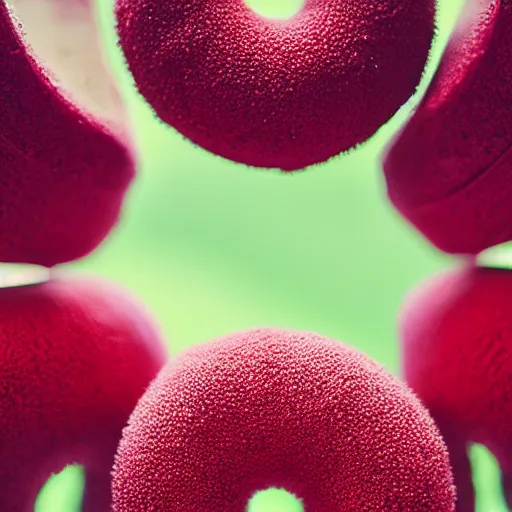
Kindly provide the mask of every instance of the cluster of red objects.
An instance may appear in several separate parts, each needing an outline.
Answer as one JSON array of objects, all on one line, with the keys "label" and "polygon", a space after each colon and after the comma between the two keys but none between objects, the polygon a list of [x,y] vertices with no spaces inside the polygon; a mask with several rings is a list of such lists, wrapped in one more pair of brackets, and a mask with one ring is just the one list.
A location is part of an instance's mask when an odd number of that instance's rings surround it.
[{"label": "cluster of red objects", "polygon": [[[471,267],[441,278],[411,302],[402,321],[406,379],[422,402],[402,383],[356,350],[312,333],[264,329],[232,335],[193,349],[168,363],[163,341],[146,313],[121,291],[101,281],[53,274],[37,283],[0,288],[0,509],[4,512],[31,511],[40,488],[50,474],[73,462],[83,464],[86,477],[83,511],[129,512],[243,512],[255,491],[273,486],[284,487],[302,500],[307,512],[366,511],[473,512],[474,502],[466,444],[480,441],[495,453],[503,469],[505,491],[512,507],[512,429],[509,404],[512,322],[512,272]],[[116,0],[119,40],[138,88],[159,117],[195,143],[216,154],[244,164],[292,171],[322,162],[367,140],[412,96],[423,72],[434,32],[435,0],[306,0],[303,9],[288,21],[269,20],[255,14],[240,0]],[[106,237],[119,218],[124,196],[135,174],[136,155],[122,101],[99,52],[93,0],[14,0],[13,10],[0,0],[0,261],[52,267],[87,255]],[[508,174],[512,133],[512,3],[506,0],[469,0],[422,103],[385,155],[384,169],[391,201],[431,242],[447,252],[474,255],[491,246],[512,239],[512,187]],[[456,506],[452,466],[458,491]]]},{"label": "cluster of red objects", "polygon": [[[0,265],[0,508],[2,512],[32,512],[38,493],[50,475],[73,463],[83,464],[86,481],[82,509],[86,512],[107,512],[111,507],[111,470],[121,432],[142,393],[167,360],[165,346],[151,319],[123,290],[98,280],[25,267],[18,276],[4,273]],[[14,12],[0,1],[0,262],[29,263],[49,267],[86,255],[100,243],[118,219],[123,197],[135,173],[134,153],[121,104],[101,60],[92,3],[87,0],[16,0]],[[46,68],[39,62],[38,50],[55,68]],[[96,87],[90,82],[91,73],[100,80]],[[97,104],[82,100],[93,97]],[[16,286],[2,286],[14,281]],[[15,16],[20,14],[23,24]]]},{"label": "cluster of red objects", "polygon": [[512,270],[478,266],[478,255],[488,248],[512,240],[512,2],[505,0],[467,0],[435,75],[424,97],[412,117],[392,143],[383,160],[390,199],[403,216],[437,247],[445,252],[469,256],[465,267],[434,278],[408,300],[399,322],[405,379],[431,412],[448,446],[458,494],[457,512],[475,512],[475,500],[468,450],[471,443],[481,443],[494,454],[501,468],[504,493],[508,506],[512,506]]}]

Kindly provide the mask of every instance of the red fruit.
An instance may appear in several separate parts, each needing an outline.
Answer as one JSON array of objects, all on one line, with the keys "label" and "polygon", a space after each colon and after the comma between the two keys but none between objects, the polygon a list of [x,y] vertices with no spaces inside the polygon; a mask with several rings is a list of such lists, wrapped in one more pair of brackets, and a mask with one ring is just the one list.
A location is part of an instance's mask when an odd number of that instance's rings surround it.
[{"label": "red fruit", "polygon": [[430,47],[434,28],[435,0],[305,0],[303,10],[288,20],[273,20],[259,16],[240,0],[116,0],[120,42],[139,90],[160,118],[193,142],[214,153],[237,162],[260,167],[278,167],[285,171],[296,170],[324,161],[365,141],[381,127],[413,93],[421,77]]},{"label": "red fruit", "polygon": [[[0,262],[34,263],[49,266],[79,258],[90,252],[104,239],[118,219],[124,195],[134,175],[134,161],[120,100],[100,57],[93,10],[89,0],[17,0],[13,3],[24,24],[23,29],[10,12],[4,0],[0,2]],[[27,40],[21,35],[27,30]]]},{"label": "red fruit", "polygon": [[398,210],[437,247],[446,252],[475,254],[489,247],[512,239],[512,154],[510,150],[512,141],[512,2],[505,0],[468,0],[436,74],[422,102],[412,118],[395,140],[384,159],[384,168],[390,198]]},{"label": "red fruit", "polygon": [[83,512],[107,512],[110,508],[110,473],[116,448],[122,429],[135,405],[149,383],[164,364],[166,357],[165,350],[158,333],[142,311],[120,291],[102,282],[73,278],[59,278],[40,284],[0,289],[0,445],[0,503],[2,512],[27,512],[33,510],[37,493],[52,472],[59,472],[67,464],[78,463],[85,466],[86,483]]},{"label": "red fruit", "polygon": [[497,458],[503,471],[505,492],[510,508],[512,505],[512,271],[487,268],[470,268],[442,275],[434,279],[409,298],[401,319],[401,335],[403,342],[404,369],[406,381],[429,409],[444,435],[451,457],[458,493],[458,512],[474,512],[474,498],[467,447],[470,442],[481,443],[491,450]]},{"label": "red fruit", "polygon": [[454,512],[454,487],[445,446],[426,410],[407,388],[366,356],[349,347],[314,334],[268,329],[262,329],[228,336],[206,345],[193,348],[163,369],[138,404],[123,434],[113,472],[113,508],[115,512],[141,512],[151,510],[179,512],[244,512],[253,492],[273,486],[283,487],[302,499],[307,512],[418,511]]}]

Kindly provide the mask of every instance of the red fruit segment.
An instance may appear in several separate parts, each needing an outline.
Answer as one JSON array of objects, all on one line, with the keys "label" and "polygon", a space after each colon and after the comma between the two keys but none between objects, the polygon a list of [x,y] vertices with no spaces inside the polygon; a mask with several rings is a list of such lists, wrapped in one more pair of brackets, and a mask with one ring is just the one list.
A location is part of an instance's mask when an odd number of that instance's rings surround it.
[{"label": "red fruit segment", "polygon": [[489,247],[512,239],[512,151],[512,38],[512,3],[501,0],[468,0],[433,81],[415,114],[392,144],[384,159],[384,169],[390,198],[399,211],[435,245],[446,252],[475,254]]},{"label": "red fruit segment", "polygon": [[272,20],[257,15],[241,0],[116,0],[120,42],[139,90],[160,118],[193,142],[214,153],[234,161],[257,167],[278,167],[285,171],[293,171],[324,161],[365,141],[381,127],[413,93],[422,75],[433,35],[435,0],[342,0],[305,0],[303,10],[288,20]]},{"label": "red fruit segment", "polygon": [[4,0],[0,0],[0,182],[0,261],[37,264],[49,266],[79,258],[93,250],[105,237],[117,221],[125,192],[133,178],[135,165],[121,101],[102,60],[92,4],[87,0],[18,0],[11,2],[16,10],[9,12]]},{"label": "red fruit segment", "polygon": [[404,370],[406,381],[429,409],[446,440],[451,457],[459,496],[457,512],[474,512],[474,497],[466,450],[467,443],[473,442],[482,443],[495,454],[504,472],[504,484],[509,504],[512,508],[510,477],[512,468],[512,402],[509,397],[512,386],[512,271],[486,268],[471,268],[439,276],[425,285],[408,299],[400,321],[400,328],[403,346]]},{"label": "red fruit segment", "polygon": [[123,435],[113,472],[114,512],[140,512],[150,510],[181,512],[244,512],[253,492],[273,486],[283,487],[302,499],[307,512],[376,511],[388,512],[392,510],[454,512],[454,491],[447,453],[436,428],[427,412],[407,388],[364,355],[351,348],[312,333],[261,329],[224,337],[206,345],[193,348],[163,369],[138,404]]},{"label": "red fruit segment", "polygon": [[151,321],[124,293],[101,281],[72,278],[60,278],[40,284],[0,289],[0,453],[0,500],[2,512],[26,512],[33,509],[37,493],[52,472],[59,472],[66,464],[76,463],[83,464],[87,473],[83,512],[107,512],[110,508],[110,472],[121,431],[140,396],[166,360],[165,348]]}]

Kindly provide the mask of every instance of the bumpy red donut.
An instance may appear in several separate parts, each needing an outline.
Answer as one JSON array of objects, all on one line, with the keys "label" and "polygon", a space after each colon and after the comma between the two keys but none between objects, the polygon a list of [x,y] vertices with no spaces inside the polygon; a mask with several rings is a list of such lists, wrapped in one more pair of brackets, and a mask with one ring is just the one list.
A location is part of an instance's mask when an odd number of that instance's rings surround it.
[{"label": "bumpy red donut", "polygon": [[512,239],[512,117],[512,3],[504,0],[467,0],[437,72],[419,108],[389,149],[384,161],[384,166],[389,196],[399,211],[435,245],[446,252],[475,254],[489,247]]},{"label": "bumpy red donut", "polygon": [[261,329],[232,335],[190,350],[164,368],[139,402],[123,434],[113,471],[113,508],[115,512],[141,512],[151,510],[181,512],[244,512],[253,492],[270,487],[283,487],[301,499],[307,512],[416,511],[454,512],[454,488],[445,446],[427,411],[405,386],[364,355],[349,347],[315,334],[269,329]]},{"label": "bumpy red donut", "polygon": [[83,512],[108,512],[111,504],[110,473],[121,432],[133,408],[147,386],[164,364],[166,357],[165,349],[159,335],[148,318],[123,292],[102,282],[73,278],[59,278],[45,283],[0,289],[0,503],[2,512],[26,512],[33,509],[37,493],[52,472],[58,472],[68,464],[79,463],[85,466],[86,482]]},{"label": "bumpy red donut", "polygon": [[287,171],[299,169],[324,161],[365,141],[383,125],[413,93],[422,75],[433,35],[435,0],[305,0],[302,10],[289,20],[271,20],[258,15],[240,0],[116,0],[120,43],[139,90],[160,118],[193,142],[220,156],[252,166],[278,168]]},{"label": "bumpy red donut", "polygon": [[404,369],[406,381],[429,409],[440,428],[448,445],[458,493],[457,512],[473,512],[475,506],[469,460],[467,454],[468,443],[475,442],[485,445],[496,455],[503,472],[504,489],[509,506],[512,507],[512,270],[485,268],[471,268],[442,275],[429,282],[409,298],[402,314],[400,331],[403,345]]},{"label": "bumpy red donut", "polygon": [[[134,175],[135,164],[122,104],[101,60],[95,26],[93,4],[88,0],[11,0],[15,10],[11,13],[4,0],[0,1],[0,262],[32,263],[49,266],[78,258],[90,252],[104,239],[118,219],[124,195]],[[97,110],[83,110],[93,104]],[[18,14],[23,24],[15,19]]]}]

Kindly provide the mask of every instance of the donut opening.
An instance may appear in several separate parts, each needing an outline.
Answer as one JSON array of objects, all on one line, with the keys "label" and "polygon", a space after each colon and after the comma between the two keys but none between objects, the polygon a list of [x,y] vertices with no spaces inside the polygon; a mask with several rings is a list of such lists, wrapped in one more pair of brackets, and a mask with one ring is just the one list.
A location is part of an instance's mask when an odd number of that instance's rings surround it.
[{"label": "donut opening", "polygon": [[82,466],[76,465],[67,467],[59,473],[51,476],[44,486],[39,494],[34,507],[34,512],[65,512],[81,510],[81,504],[84,487],[84,472]]},{"label": "donut opening", "polygon": [[247,509],[247,512],[305,512],[301,501],[292,494],[283,489],[270,488],[256,493],[254,495],[249,502]]},{"label": "donut opening", "polygon": [[483,251],[476,257],[475,262],[479,267],[483,267],[512,270],[512,242],[508,242],[503,244],[497,245]]},{"label": "donut opening", "polygon": [[6,288],[39,284],[47,281],[50,279],[51,273],[50,269],[41,266],[25,264],[0,263],[0,289]]},{"label": "donut opening", "polygon": [[49,78],[66,98],[86,113],[104,121],[117,125],[121,123],[124,115],[121,100],[113,78],[106,64],[101,46],[94,0],[6,0],[15,19],[14,27],[18,27],[20,34],[35,60],[43,67]]},{"label": "donut opening", "polygon": [[495,457],[487,448],[482,445],[474,443],[469,446],[469,455],[475,489],[476,505],[475,510],[488,510],[494,512],[506,512],[510,509],[506,505],[501,486],[501,477],[499,464]]},{"label": "donut opening", "polygon": [[304,5],[305,0],[281,0],[277,2],[274,0],[244,0],[248,7],[261,16],[273,19],[289,19],[300,12]]}]

